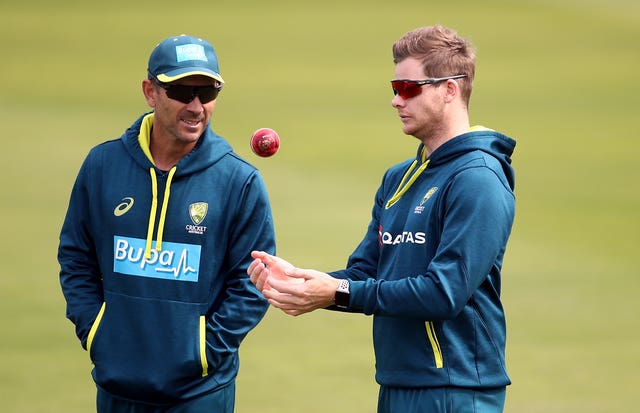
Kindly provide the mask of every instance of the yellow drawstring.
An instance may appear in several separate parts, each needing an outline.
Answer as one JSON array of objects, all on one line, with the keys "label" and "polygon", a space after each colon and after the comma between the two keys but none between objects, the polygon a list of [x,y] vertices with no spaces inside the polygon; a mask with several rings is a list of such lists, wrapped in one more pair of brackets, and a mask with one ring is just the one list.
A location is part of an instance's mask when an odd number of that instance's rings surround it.
[{"label": "yellow drawstring", "polygon": [[177,169],[175,165],[169,172],[165,189],[159,224],[158,229],[156,248],[157,251],[161,251],[162,247],[163,234],[167,208],[170,195],[170,187],[172,179]]},{"label": "yellow drawstring", "polygon": [[[155,226],[155,218],[157,213],[158,195],[158,189],[156,173],[154,168],[150,168],[150,172],[152,187],[152,203],[149,217],[149,221],[145,249],[145,259],[149,259],[151,256],[152,239]],[[167,210],[170,194],[170,185],[177,168],[174,166],[169,172],[165,189],[161,211],[160,220],[158,224],[158,230],[156,246],[156,251],[162,251],[162,241]]]},{"label": "yellow drawstring", "polygon": [[426,151],[424,147],[421,152],[421,164],[406,183],[405,182],[418,163],[417,159],[413,162],[404,175],[398,187],[392,197],[390,198],[385,206],[385,209],[388,209],[392,206],[399,201],[399,200],[408,190],[417,179],[420,175],[427,167],[430,161],[426,159]]},{"label": "yellow drawstring", "polygon": [[157,210],[157,193],[158,195],[157,180],[155,170],[154,168],[150,168],[150,172],[152,185],[152,202],[149,219],[148,229],[145,250],[145,259],[149,259],[151,255],[151,249],[152,239],[155,223],[155,218]]}]

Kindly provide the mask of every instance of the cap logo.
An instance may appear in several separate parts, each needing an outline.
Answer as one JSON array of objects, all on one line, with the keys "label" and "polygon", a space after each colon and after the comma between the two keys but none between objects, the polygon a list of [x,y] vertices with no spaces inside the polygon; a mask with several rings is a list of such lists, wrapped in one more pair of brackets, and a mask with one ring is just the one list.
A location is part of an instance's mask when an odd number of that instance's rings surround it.
[{"label": "cap logo", "polygon": [[204,61],[207,62],[208,60],[205,54],[204,46],[197,44],[186,44],[182,45],[176,46],[176,50],[177,62],[180,62],[194,60]]}]

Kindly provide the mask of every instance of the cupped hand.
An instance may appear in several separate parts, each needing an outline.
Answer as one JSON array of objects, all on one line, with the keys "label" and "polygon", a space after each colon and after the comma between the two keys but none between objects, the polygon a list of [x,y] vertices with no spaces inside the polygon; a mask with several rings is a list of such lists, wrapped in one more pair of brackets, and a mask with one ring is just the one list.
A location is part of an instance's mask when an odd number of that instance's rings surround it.
[{"label": "cupped hand", "polygon": [[296,278],[292,278],[288,275],[296,268],[291,263],[279,257],[267,253],[263,251],[252,251],[251,255],[254,259],[247,269],[247,273],[252,281],[261,292],[271,289],[270,280],[280,280],[284,282],[292,282],[296,283],[303,282]]},{"label": "cupped hand", "polygon": [[320,308],[326,308],[334,303],[335,293],[340,281],[327,274],[316,270],[295,268],[287,273],[288,277],[287,279],[276,278],[270,279],[271,289],[263,291],[264,296],[268,299],[270,304],[281,309],[286,313],[295,316],[310,312]]}]

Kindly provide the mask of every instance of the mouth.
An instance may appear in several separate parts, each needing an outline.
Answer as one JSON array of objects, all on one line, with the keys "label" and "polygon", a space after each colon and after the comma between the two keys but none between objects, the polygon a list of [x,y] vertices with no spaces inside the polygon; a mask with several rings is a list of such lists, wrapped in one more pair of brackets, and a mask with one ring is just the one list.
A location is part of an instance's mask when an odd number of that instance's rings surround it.
[{"label": "mouth", "polygon": [[181,118],[180,120],[189,127],[194,128],[198,127],[201,123],[202,121],[199,119],[189,119]]},{"label": "mouth", "polygon": [[404,122],[410,119],[410,117],[406,115],[404,115],[400,113],[398,113],[398,115],[401,121]]}]

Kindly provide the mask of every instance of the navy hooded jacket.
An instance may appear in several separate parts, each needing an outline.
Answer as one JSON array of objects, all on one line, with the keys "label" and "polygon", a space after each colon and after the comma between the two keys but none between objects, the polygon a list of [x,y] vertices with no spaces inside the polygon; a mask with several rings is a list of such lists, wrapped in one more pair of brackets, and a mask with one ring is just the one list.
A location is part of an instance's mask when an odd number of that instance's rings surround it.
[{"label": "navy hooded jacket", "polygon": [[67,214],[62,228],[58,253],[61,286],[67,303],[67,316],[75,325],[77,335],[94,364],[93,377],[98,387],[115,396],[155,404],[172,403],[197,396],[227,385],[236,377],[238,370],[238,348],[244,337],[264,317],[268,304],[246,275],[251,250],[275,251],[273,220],[264,184],[257,170],[237,156],[225,140],[207,128],[194,149],[169,171],[158,170],[151,161],[149,138],[154,114],[147,114],[140,117],[119,139],[106,142],[93,148],[85,159],[73,188]]},{"label": "navy hooded jacket", "polygon": [[[373,331],[376,360],[376,379],[381,385],[404,387],[429,387],[452,386],[475,388],[501,387],[510,384],[505,365],[505,317],[500,299],[502,262],[515,214],[514,173],[510,163],[516,141],[497,132],[483,128],[476,129],[454,138],[437,148],[428,159],[420,145],[417,157],[394,166],[387,171],[376,194],[371,221],[364,239],[350,257],[346,269],[332,273],[335,277],[352,279],[349,310],[374,316]],[[411,174],[406,172],[427,162],[426,168],[399,198],[394,195]]]}]

